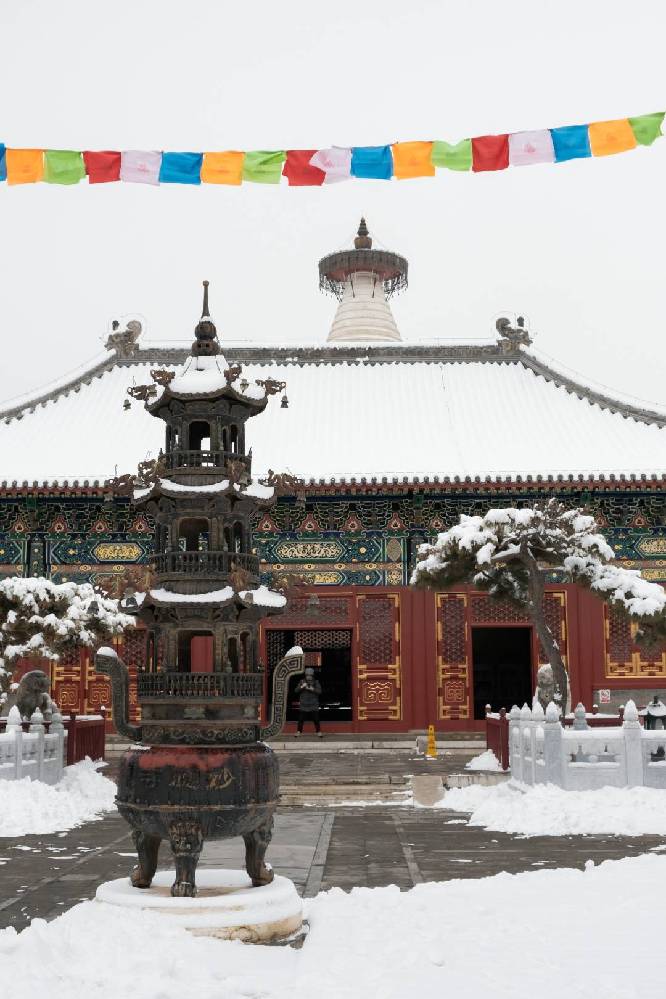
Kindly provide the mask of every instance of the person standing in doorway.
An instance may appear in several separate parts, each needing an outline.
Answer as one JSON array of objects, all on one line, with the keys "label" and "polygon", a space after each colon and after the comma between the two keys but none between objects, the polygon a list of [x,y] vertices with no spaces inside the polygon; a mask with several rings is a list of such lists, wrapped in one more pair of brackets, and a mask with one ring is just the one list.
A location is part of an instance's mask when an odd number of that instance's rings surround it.
[{"label": "person standing in doorway", "polygon": [[315,678],[314,669],[308,666],[305,670],[305,677],[297,684],[296,692],[299,696],[299,716],[297,730],[294,737],[299,737],[302,733],[305,720],[312,720],[318,737],[322,738],[319,713],[320,709],[320,700],[322,689],[319,681]]}]

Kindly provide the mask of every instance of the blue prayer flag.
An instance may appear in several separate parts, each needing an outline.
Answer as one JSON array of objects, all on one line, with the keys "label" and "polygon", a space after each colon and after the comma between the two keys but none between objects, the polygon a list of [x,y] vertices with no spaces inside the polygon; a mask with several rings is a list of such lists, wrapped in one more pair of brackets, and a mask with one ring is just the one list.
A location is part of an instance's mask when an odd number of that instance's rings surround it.
[{"label": "blue prayer flag", "polygon": [[0,181],[4,181],[7,179],[6,162],[6,149],[4,144],[0,143]]},{"label": "blue prayer flag", "polygon": [[359,178],[391,180],[393,173],[393,164],[391,146],[352,147],[351,168],[351,175]]},{"label": "blue prayer flag", "polygon": [[159,176],[159,183],[201,184],[200,174],[203,158],[203,153],[183,152],[163,152]]},{"label": "blue prayer flag", "polygon": [[553,142],[556,163],[578,158],[586,158],[591,156],[591,152],[587,125],[577,125],[550,129]]}]

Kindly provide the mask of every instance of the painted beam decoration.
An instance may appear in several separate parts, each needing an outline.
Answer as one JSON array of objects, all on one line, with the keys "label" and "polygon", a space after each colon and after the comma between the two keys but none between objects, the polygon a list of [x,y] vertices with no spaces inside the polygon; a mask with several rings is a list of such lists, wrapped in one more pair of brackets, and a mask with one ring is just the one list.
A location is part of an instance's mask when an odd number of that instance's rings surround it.
[{"label": "painted beam decoration", "polygon": [[662,135],[663,111],[631,117],[590,123],[467,138],[454,143],[442,140],[408,141],[378,146],[332,147],[324,149],[238,150],[193,152],[142,150],[80,150],[7,147],[0,142],[0,180],[11,186],[39,182],[61,185],[75,185],[87,177],[89,184],[119,182],[155,185],[176,184],[194,185],[209,184],[238,186],[246,182],[279,185],[284,177],[290,187],[320,186],[353,178],[385,181],[433,177],[438,170],[479,173],[493,172],[516,167],[608,156],[651,145]]}]

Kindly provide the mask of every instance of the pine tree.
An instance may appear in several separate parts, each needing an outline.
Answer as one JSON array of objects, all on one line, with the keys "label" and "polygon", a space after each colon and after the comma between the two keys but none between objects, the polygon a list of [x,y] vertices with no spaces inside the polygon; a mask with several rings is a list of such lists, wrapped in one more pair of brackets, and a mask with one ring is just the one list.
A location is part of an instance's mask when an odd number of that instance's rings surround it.
[{"label": "pine tree", "polygon": [[599,531],[594,518],[580,509],[568,509],[557,500],[552,499],[533,507],[492,509],[483,516],[461,516],[459,524],[440,534],[435,543],[422,545],[411,581],[413,585],[440,590],[462,582],[472,584],[496,599],[508,601],[531,618],[552,670],[557,700],[564,711],[567,702],[568,677],[559,646],[546,621],[543,602],[546,572],[556,572],[566,580],[585,586],[639,625],[636,638],[639,643],[650,645],[666,638],[666,592],[661,585],[644,580],[639,571],[620,567],[613,562],[614,553]]},{"label": "pine tree", "polygon": [[62,655],[80,646],[94,647],[106,643],[134,624],[133,618],[118,611],[118,601],[104,596],[91,585],[69,582],[58,584],[41,577],[8,577],[0,581],[0,690],[6,690],[11,680],[12,666],[19,657],[34,656],[56,660]]}]

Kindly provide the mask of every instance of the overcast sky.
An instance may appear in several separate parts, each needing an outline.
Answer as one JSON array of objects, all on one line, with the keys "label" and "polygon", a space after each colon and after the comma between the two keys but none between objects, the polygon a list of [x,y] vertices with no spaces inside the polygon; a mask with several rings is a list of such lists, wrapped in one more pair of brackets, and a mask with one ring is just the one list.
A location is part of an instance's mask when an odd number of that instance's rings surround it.
[{"label": "overcast sky", "polygon": [[[181,339],[191,334],[200,306],[200,279],[211,280],[211,306],[222,338],[260,343],[323,342],[336,304],[317,290],[317,258],[348,243],[363,212],[379,242],[404,254],[410,261],[410,287],[393,304],[404,340],[492,336],[497,314],[524,312],[537,333],[534,346],[575,371],[627,394],[664,403],[666,370],[664,299],[666,137],[652,147],[612,157],[475,175],[440,171],[435,178],[401,182],[353,181],[324,188],[298,189],[247,184],[240,188],[116,185],[0,187],[0,400],[38,387],[98,354],[112,318],[133,313],[144,317],[149,339]],[[564,125],[662,110],[666,105],[663,45],[666,14],[662,0],[558,0],[421,0],[231,3],[220,0],[122,0],[110,5],[81,0],[24,0],[0,5],[0,138],[6,145],[66,148],[207,150],[317,147],[445,138]]]}]

